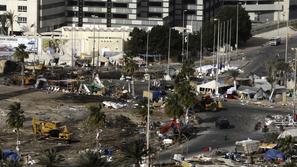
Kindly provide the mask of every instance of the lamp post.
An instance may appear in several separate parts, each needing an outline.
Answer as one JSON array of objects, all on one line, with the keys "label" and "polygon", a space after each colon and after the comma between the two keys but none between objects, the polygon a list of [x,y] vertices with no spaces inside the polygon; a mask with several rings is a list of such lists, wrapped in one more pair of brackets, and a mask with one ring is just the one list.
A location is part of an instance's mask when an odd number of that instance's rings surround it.
[{"label": "lamp post", "polygon": [[99,17],[95,15],[91,15],[91,16],[94,20],[93,21],[93,60],[92,67],[93,65],[93,70],[94,72],[95,62],[95,42],[96,44],[95,35],[95,19]]},{"label": "lamp post", "polygon": [[199,63],[200,69],[200,74],[202,71],[202,63],[203,49],[203,20],[202,18],[200,33],[200,54],[199,59],[200,65]]},{"label": "lamp post", "polygon": [[147,31],[147,35],[146,48],[146,67],[148,70],[148,56],[149,42],[149,37],[150,33],[151,32]]},{"label": "lamp post", "polygon": [[238,56],[238,37],[239,33],[238,35],[239,27],[239,5],[241,5],[240,1],[237,5],[237,17],[236,32],[236,47],[235,45],[236,49],[236,56]]},{"label": "lamp post", "polygon": [[215,94],[217,95],[219,92],[218,83],[217,85],[218,81],[218,77],[219,65],[219,55],[220,41],[220,34],[219,36],[220,32],[220,21],[218,18],[218,33],[217,46],[217,50],[216,54],[217,64],[216,77],[216,81]]},{"label": "lamp post", "polygon": [[216,27],[215,22],[219,19],[214,18],[213,21],[213,29],[214,27],[213,34],[213,53],[212,57],[213,55],[212,61],[213,65],[212,72],[212,79],[214,75],[215,63],[215,58],[216,54],[215,50],[216,46]]},{"label": "lamp post", "polygon": [[293,98],[293,116],[295,119],[295,112],[296,106],[295,108],[296,93],[296,80],[297,66],[297,61],[296,63],[297,59],[297,48],[291,48],[293,49],[291,50],[295,52],[294,67],[295,65],[294,69],[295,73],[294,74],[294,83]]},{"label": "lamp post", "polygon": [[185,18],[185,12],[188,10],[183,10],[182,18],[183,16],[182,25],[183,23],[182,27],[183,25],[182,30],[183,30],[182,37],[182,63],[184,60],[184,42],[185,38],[184,40],[185,36],[185,22],[184,24]]},{"label": "lamp post", "polygon": [[[147,91],[148,91],[147,104],[147,122],[146,127],[147,125],[146,129],[147,127],[146,136],[146,149],[149,150],[150,144],[149,140],[150,138],[150,95],[149,97],[150,91],[150,76],[147,72],[144,76],[145,78],[148,82],[148,86]],[[148,155],[146,160],[147,162],[146,161],[147,167],[151,166],[150,165],[150,156]]]},{"label": "lamp post", "polygon": [[168,41],[169,39],[168,44],[168,61],[167,64],[168,62],[167,66],[168,74],[170,77],[169,67],[170,69],[170,56],[171,42],[171,28],[169,28],[169,37]]},{"label": "lamp post", "polygon": [[230,51],[229,56],[229,66],[230,64],[231,58],[231,54],[232,50],[231,52],[232,38],[232,19],[230,19],[230,26],[229,39],[229,53]]}]

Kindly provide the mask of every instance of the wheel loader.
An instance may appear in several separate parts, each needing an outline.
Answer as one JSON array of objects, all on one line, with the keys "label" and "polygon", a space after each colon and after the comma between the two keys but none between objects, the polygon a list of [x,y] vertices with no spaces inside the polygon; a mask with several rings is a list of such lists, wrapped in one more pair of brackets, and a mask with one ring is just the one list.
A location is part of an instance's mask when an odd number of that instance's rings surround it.
[{"label": "wheel loader", "polygon": [[71,134],[68,129],[67,126],[60,126],[62,125],[58,122],[53,121],[51,122],[49,121],[39,120],[35,118],[33,118],[32,121],[32,129],[34,134],[40,135],[49,140],[66,141],[64,142],[70,143],[71,139]]}]

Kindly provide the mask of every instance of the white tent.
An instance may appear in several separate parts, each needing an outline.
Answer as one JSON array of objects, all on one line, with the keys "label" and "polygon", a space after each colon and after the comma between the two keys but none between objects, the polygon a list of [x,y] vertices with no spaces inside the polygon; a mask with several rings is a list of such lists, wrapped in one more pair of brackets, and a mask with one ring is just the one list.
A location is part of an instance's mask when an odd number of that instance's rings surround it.
[{"label": "white tent", "polygon": [[297,129],[288,129],[284,131],[278,136],[278,139],[288,137],[286,136],[291,136],[296,139],[297,137]]},{"label": "white tent", "polygon": [[198,85],[197,86],[197,90],[198,92],[205,91],[203,92],[207,91],[205,92],[209,91],[212,91],[216,89],[216,87],[221,88],[229,86],[230,85],[223,84],[218,82],[214,80],[209,82],[208,82],[204,84]]},{"label": "white tent", "polygon": [[121,60],[123,59],[124,54],[122,53],[120,53],[114,56],[109,57],[109,61],[110,63],[115,65],[119,65]]}]

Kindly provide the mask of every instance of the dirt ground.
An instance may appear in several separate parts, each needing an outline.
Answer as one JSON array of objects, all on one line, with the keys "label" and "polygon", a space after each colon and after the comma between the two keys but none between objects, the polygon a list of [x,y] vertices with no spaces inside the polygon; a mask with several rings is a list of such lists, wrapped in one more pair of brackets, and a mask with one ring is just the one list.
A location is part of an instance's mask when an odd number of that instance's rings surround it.
[{"label": "dirt ground", "polygon": [[[15,150],[16,144],[16,134],[6,124],[7,107],[14,102],[21,102],[23,110],[24,108],[26,120],[20,134],[20,142],[21,140],[20,150],[21,154],[25,155],[29,154],[33,159],[37,159],[38,155],[47,148],[54,148],[65,157],[65,164],[70,165],[77,160],[79,154],[78,153],[83,150],[96,148],[95,135],[96,137],[94,130],[87,126],[85,121],[89,114],[86,108],[87,105],[97,103],[106,99],[92,96],[92,97],[73,95],[67,95],[60,93],[55,93],[25,88],[21,88],[16,86],[4,86],[0,85],[0,145],[4,149],[8,149]],[[104,108],[103,109],[112,125],[108,127],[99,127],[103,129],[103,133],[101,143],[102,148],[112,148],[115,159],[120,157],[119,150],[120,146],[128,141],[128,139],[140,136],[139,130],[142,128],[138,126],[141,119],[139,115],[137,115],[132,106],[126,107],[128,108],[116,110]],[[32,134],[31,121],[33,117],[44,120],[57,121],[68,126],[74,137],[74,142],[68,144],[38,139]],[[123,115],[126,119],[120,119]]]}]

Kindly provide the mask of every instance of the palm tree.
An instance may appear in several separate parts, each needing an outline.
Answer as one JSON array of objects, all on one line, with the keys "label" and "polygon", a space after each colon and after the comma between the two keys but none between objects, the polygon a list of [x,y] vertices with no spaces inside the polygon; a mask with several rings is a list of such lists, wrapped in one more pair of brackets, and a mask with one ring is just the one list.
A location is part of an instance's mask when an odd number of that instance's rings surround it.
[{"label": "palm tree", "polygon": [[19,46],[15,48],[16,50],[13,55],[13,56],[17,61],[21,62],[21,69],[22,83],[22,87],[24,84],[24,59],[29,57],[29,56],[28,52],[25,51],[26,47],[27,46],[23,44],[19,44]]},{"label": "palm tree", "polygon": [[233,78],[233,80],[235,91],[237,89],[236,80],[236,79],[239,75],[239,71],[237,70],[228,70],[228,74]]},{"label": "palm tree", "polygon": [[133,98],[135,94],[134,89],[134,82],[133,77],[134,73],[137,69],[137,66],[133,59],[133,56],[131,55],[126,55],[124,58],[124,65],[125,63],[123,70],[124,75],[127,76],[131,77],[131,81],[129,81],[128,87],[129,93],[130,91],[130,83],[132,87],[131,91],[132,93]]},{"label": "palm tree", "polygon": [[7,30],[8,32],[7,27],[7,18],[5,14],[1,14],[3,15],[0,15],[0,19],[1,29],[3,35],[7,35]]},{"label": "palm tree", "polygon": [[112,165],[108,162],[107,162],[106,158],[102,157],[100,153],[98,152],[88,151],[83,154],[81,154],[79,159],[77,163],[77,167],[108,167]]},{"label": "palm tree", "polygon": [[168,98],[166,101],[165,106],[165,111],[167,115],[172,117],[175,118],[180,118],[183,114],[184,110],[178,95],[177,93],[172,93]]},{"label": "palm tree", "polygon": [[14,24],[13,26],[15,19],[16,16],[13,11],[7,11],[5,14],[8,21],[9,25],[11,29],[10,31],[10,35],[13,35],[14,33],[14,28],[13,30],[14,26]]},{"label": "palm tree", "polygon": [[100,103],[96,105],[92,105],[88,107],[88,109],[90,112],[90,114],[88,118],[88,122],[89,124],[97,127],[98,126],[104,126],[106,117],[105,113],[101,111],[102,107],[102,104]]},{"label": "palm tree", "polygon": [[24,111],[21,107],[21,103],[17,102],[16,102],[12,104],[7,108],[11,111],[7,114],[7,119],[6,121],[9,126],[16,129],[17,137],[17,145],[18,147],[19,135],[19,129],[23,127],[23,124],[25,120]]},{"label": "palm tree", "polygon": [[283,152],[284,152],[285,156],[287,157],[291,157],[294,153],[293,146],[294,148],[294,138],[292,136],[288,136],[284,138],[279,140],[280,147],[279,150]]},{"label": "palm tree", "polygon": [[123,146],[122,150],[124,154],[125,160],[126,161],[135,165],[135,167],[140,167],[142,161],[144,156],[147,156],[149,154],[149,150],[146,149],[145,145],[143,140],[134,140],[136,141],[131,141],[131,142]]},{"label": "palm tree", "polygon": [[44,151],[38,159],[38,163],[36,164],[46,167],[55,167],[59,166],[59,165],[64,159],[65,158],[61,155],[57,154],[56,150],[52,149],[50,149],[45,151]]}]

